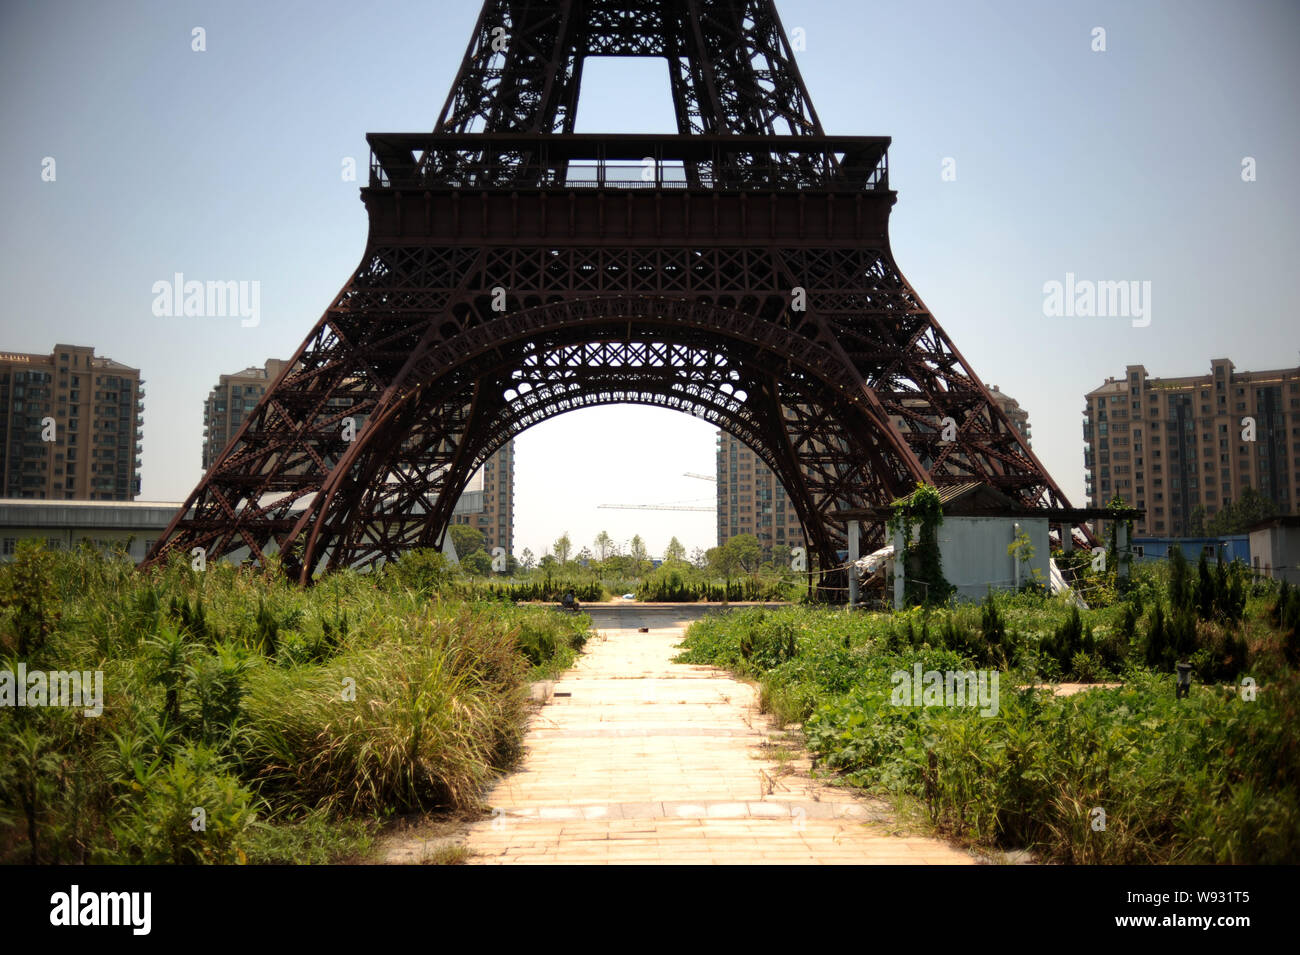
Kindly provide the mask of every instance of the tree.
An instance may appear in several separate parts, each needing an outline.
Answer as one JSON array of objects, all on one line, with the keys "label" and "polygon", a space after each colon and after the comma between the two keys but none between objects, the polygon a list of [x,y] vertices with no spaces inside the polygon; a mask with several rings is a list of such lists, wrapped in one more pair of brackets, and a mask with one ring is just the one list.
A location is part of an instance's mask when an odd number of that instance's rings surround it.
[{"label": "tree", "polygon": [[580,564],[585,567],[589,565],[594,556],[591,550],[584,546],[581,551],[577,554],[577,559]]},{"label": "tree", "polygon": [[1206,554],[1203,547],[1198,564],[1196,592],[1196,605],[1199,616],[1204,620],[1212,619],[1214,610],[1215,596],[1215,583],[1210,571]]},{"label": "tree", "polygon": [[1190,578],[1190,569],[1180,546],[1174,543],[1169,550],[1169,570],[1168,593],[1170,600],[1171,608],[1176,609],[1190,605],[1193,597],[1193,585]]},{"label": "tree", "polygon": [[686,554],[686,550],[676,536],[673,536],[667,546],[665,553],[665,559],[669,561],[679,561],[684,559]]},{"label": "tree", "polygon": [[486,576],[492,571],[492,560],[485,550],[481,548],[472,552],[461,559],[461,566],[468,573],[474,576]]},{"label": "tree", "polygon": [[557,561],[556,557],[548,552],[539,560],[539,568],[549,571],[557,566],[559,562]]},{"label": "tree", "polygon": [[536,562],[535,556],[530,548],[524,548],[521,555],[522,559],[521,563],[524,570],[528,571],[532,570]]},{"label": "tree", "polygon": [[1253,524],[1274,514],[1277,509],[1274,503],[1255,489],[1249,487],[1244,489],[1237,501],[1223,506],[1206,527],[1207,534],[1215,536],[1241,533]]},{"label": "tree", "polygon": [[786,571],[790,570],[791,558],[791,548],[787,545],[773,545],[771,552],[771,565],[775,570],[782,571]]},{"label": "tree", "polygon": [[743,534],[729,539],[725,545],[713,548],[706,552],[709,569],[713,573],[722,575],[729,584],[732,577],[740,572],[757,567],[761,554],[761,548],[755,536],[751,534]]},{"label": "tree", "polygon": [[640,535],[634,535],[631,541],[629,551],[630,556],[638,565],[648,560],[648,552],[645,544]]},{"label": "tree", "polygon": [[1236,509],[1238,520],[1237,533],[1242,533],[1250,526],[1273,515],[1277,512],[1277,506],[1256,489],[1247,486],[1243,491],[1237,503]]},{"label": "tree", "polygon": [[736,568],[740,570],[751,571],[757,568],[762,556],[762,547],[754,534],[741,534],[729,539],[723,549],[730,554]]},{"label": "tree", "polygon": [[1203,505],[1197,505],[1192,511],[1189,518],[1188,532],[1190,537],[1203,537],[1207,535],[1206,522],[1207,511]]},{"label": "tree", "polygon": [[708,555],[708,551],[697,546],[691,553],[690,560],[692,564],[698,568],[703,569],[707,568],[710,562]]},{"label": "tree", "polygon": [[627,577],[636,576],[637,571],[631,558],[622,554],[614,553],[602,565],[602,570],[609,575]]},{"label": "tree", "polygon": [[596,537],[594,541],[599,558],[602,562],[606,559],[613,553],[614,545],[614,541],[607,531],[603,530]]},{"label": "tree", "polygon": [[568,564],[572,551],[572,544],[567,530],[563,535],[554,542],[553,547],[556,559],[562,564]]},{"label": "tree", "polygon": [[462,524],[451,524],[449,531],[458,558],[462,560],[476,551],[484,550],[485,544],[485,538],[482,532],[476,528]]},{"label": "tree", "polygon": [[1207,536],[1217,536],[1231,533],[1237,524],[1236,507],[1230,502],[1223,505],[1205,527]]}]

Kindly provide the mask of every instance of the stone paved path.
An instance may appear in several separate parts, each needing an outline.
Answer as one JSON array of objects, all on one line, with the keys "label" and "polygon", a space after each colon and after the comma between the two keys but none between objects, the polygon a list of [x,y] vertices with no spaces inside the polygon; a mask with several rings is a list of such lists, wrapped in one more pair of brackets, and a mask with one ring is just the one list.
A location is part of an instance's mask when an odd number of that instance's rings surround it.
[{"label": "stone paved path", "polygon": [[526,755],[520,769],[502,780],[487,798],[493,816],[472,826],[466,844],[473,863],[730,863],[971,864],[971,856],[934,838],[891,836],[888,811],[807,777],[808,759],[758,712],[755,689],[714,668],[671,663],[687,623],[628,607],[590,643],[575,668],[554,684],[552,700],[534,717],[525,741]]}]

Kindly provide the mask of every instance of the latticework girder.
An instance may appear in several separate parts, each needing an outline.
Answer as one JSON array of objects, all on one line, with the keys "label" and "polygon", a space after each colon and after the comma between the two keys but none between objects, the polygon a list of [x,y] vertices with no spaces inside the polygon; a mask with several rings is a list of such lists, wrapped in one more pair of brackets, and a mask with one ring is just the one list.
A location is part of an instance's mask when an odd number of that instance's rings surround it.
[{"label": "latticework girder", "polygon": [[[372,564],[442,540],[456,501],[478,467],[507,439],[559,414],[600,404],[635,403],[670,408],[708,420],[751,446],[785,486],[822,568],[836,567],[847,531],[835,512],[880,506],[920,482],[987,481],[1027,507],[1067,506],[1058,488],[900,272],[889,249],[886,138],[824,136],[771,0],[487,0],[451,95],[433,134],[372,134],[371,182],[361,191],[370,216],[370,239],[361,265],[204,478],[148,559],[202,546],[210,560],[246,548],[253,559],[288,551],[303,583],[319,568]],[[668,56],[681,136],[655,138],[574,136],[572,124],[584,57],[592,55]],[[642,157],[646,174],[625,179],[626,161]]]}]

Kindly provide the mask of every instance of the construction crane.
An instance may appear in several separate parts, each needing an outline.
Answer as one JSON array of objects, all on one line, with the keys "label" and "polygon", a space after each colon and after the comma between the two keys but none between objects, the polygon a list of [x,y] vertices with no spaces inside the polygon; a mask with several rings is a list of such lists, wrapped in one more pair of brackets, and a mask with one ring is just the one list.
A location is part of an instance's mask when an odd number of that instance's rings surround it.
[{"label": "construction crane", "polygon": [[[685,511],[708,512],[716,511],[716,506],[700,506],[681,503],[674,503],[670,504],[653,504],[619,505],[611,504],[597,505],[602,509],[625,509],[671,511]],[[716,483],[716,476],[690,472],[685,472],[683,476],[689,477]]]},{"label": "construction crane", "polygon": [[674,504],[662,504],[658,505],[650,504],[603,504],[598,506],[599,509],[623,509],[669,511],[687,511],[712,512],[717,509],[713,506],[701,506]]}]

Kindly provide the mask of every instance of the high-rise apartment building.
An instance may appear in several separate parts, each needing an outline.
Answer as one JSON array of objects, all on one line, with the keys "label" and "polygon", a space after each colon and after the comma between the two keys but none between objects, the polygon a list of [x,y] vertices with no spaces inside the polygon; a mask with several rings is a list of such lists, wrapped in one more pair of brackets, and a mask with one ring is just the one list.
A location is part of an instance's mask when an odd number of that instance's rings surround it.
[{"label": "high-rise apartment building", "polygon": [[1151,378],[1143,365],[1128,365],[1123,379],[1111,379],[1085,396],[1084,416],[1085,486],[1089,506],[1104,506],[1116,495],[1146,511],[1145,519],[1135,524],[1136,535],[1185,536],[1191,534],[1192,513],[1202,507],[1207,521],[1226,504],[1237,501],[1246,488],[1254,488],[1284,513],[1293,512],[1300,489],[1300,368],[1238,373],[1229,359],[1214,359],[1209,375],[1174,378]]},{"label": "high-rise apartment building", "polygon": [[806,545],[801,522],[782,485],[770,468],[745,444],[725,431],[719,431],[717,443],[717,520],[719,546],[737,535],[752,534],[758,539],[766,560],[770,559],[774,550]]},{"label": "high-rise apartment building", "polygon": [[[775,550],[795,546],[806,546],[803,530],[794,508],[778,478],[757,455],[735,437],[720,430],[717,445],[717,513],[719,546],[738,534],[754,534],[768,556]],[[991,394],[1015,427],[1029,442],[1030,430],[1028,414],[1014,398],[991,386]],[[890,416],[896,428],[902,429],[902,418]]]},{"label": "high-rise apartment building", "polygon": [[211,467],[249,413],[253,410],[264,393],[276,380],[286,363],[277,359],[268,359],[263,367],[250,367],[231,375],[221,375],[217,384],[210,392],[204,406],[204,438],[202,450],[202,465],[205,472]]},{"label": "high-rise apartment building", "polygon": [[1017,400],[1002,392],[997,385],[990,385],[989,389],[992,397],[1013,425],[1024,438],[1027,444],[1031,444],[1031,437],[1028,412],[1022,408]]},{"label": "high-rise apartment building", "polygon": [[[488,550],[499,545],[511,554],[513,542],[513,492],[514,470],[513,442],[507,442],[471,480],[452,518],[453,522],[472,525],[483,532]],[[236,373],[220,376],[218,383],[210,392],[204,406],[204,438],[202,456],[204,471],[210,468],[246,418],[254,409],[267,389],[271,387],[286,365],[283,360],[269,359],[264,366],[248,368]]]},{"label": "high-rise apartment building", "polygon": [[457,511],[452,518],[453,523],[468,524],[483,532],[487,552],[500,545],[508,555],[513,553],[514,444],[512,439],[490,457],[479,472],[472,478],[462,498],[463,502],[476,492],[481,494],[482,508],[469,512],[458,504]]},{"label": "high-rise apartment building", "polygon": [[0,497],[63,500],[132,501],[139,494],[143,389],[139,370],[94,354],[94,347],[58,344],[50,355],[0,352]]}]

